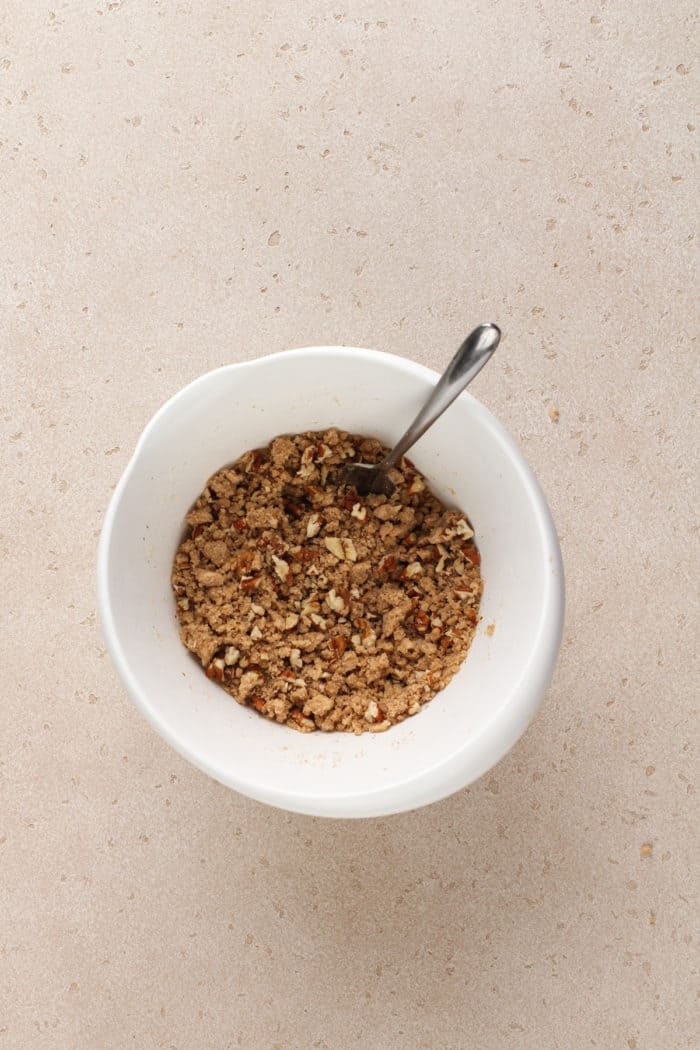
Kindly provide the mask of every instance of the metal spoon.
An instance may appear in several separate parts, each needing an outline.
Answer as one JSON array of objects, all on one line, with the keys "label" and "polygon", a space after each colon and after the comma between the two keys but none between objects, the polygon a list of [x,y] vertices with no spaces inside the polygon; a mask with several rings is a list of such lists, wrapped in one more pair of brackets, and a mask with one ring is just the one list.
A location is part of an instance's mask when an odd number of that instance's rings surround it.
[{"label": "metal spoon", "polygon": [[473,330],[463,343],[412,423],[394,447],[379,464],[356,463],[350,466],[343,479],[343,485],[355,488],[358,494],[379,493],[390,496],[396,487],[388,472],[451,404],[487,362],[497,347],[501,337],[500,329],[494,324],[482,324]]}]

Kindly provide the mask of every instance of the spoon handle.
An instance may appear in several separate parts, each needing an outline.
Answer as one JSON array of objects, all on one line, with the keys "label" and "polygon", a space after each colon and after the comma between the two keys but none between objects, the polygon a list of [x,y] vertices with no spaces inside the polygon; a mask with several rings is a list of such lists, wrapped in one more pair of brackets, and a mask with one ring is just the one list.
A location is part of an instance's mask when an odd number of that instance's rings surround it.
[{"label": "spoon handle", "polygon": [[494,324],[482,324],[473,330],[462,344],[423,406],[404,434],[381,464],[382,470],[387,470],[394,466],[401,458],[451,404],[462,391],[474,378],[490,358],[497,347],[501,337],[500,329]]}]

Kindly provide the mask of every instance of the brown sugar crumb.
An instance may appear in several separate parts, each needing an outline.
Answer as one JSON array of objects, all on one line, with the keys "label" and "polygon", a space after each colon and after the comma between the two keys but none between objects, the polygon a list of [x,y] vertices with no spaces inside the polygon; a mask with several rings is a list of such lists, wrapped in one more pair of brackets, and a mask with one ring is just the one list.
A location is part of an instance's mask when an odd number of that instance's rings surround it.
[{"label": "brown sugar crumb", "polygon": [[560,417],[560,413],[558,409],[554,407],[550,407],[548,410],[548,414],[550,419],[553,423],[558,423]]},{"label": "brown sugar crumb", "polygon": [[486,633],[488,636],[492,636],[495,632],[496,627],[494,623],[490,623],[487,627],[486,629]]},{"label": "brown sugar crumb", "polygon": [[475,632],[482,589],[479,552],[465,514],[444,507],[408,459],[392,472],[397,487],[391,497],[371,494],[363,498],[343,485],[344,468],[353,461],[378,462],[387,451],[379,441],[332,430],[275,438],[267,448],[250,451],[212,476],[187,516],[188,533],[175,554],[172,576],[181,640],[201,663],[207,675],[238,701],[269,719],[301,731],[380,732],[414,714],[450,681],[465,657]]}]

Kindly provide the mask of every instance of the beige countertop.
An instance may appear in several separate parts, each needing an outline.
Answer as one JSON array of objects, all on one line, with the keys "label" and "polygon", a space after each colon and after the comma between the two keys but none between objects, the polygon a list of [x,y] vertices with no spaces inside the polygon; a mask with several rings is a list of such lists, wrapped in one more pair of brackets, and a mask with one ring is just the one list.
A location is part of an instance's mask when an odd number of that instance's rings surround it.
[{"label": "beige countertop", "polygon": [[[256,3],[55,0],[53,6],[8,0],[0,25],[0,158],[3,367],[0,528],[3,590],[0,773],[0,1050],[118,1050],[122,1048],[285,1050],[569,1050],[665,1050],[692,1047],[698,934],[692,923],[698,861],[697,808],[693,828],[697,611],[691,579],[698,552],[691,426],[698,312],[693,293],[697,64],[691,4],[510,2]],[[444,802],[402,817],[353,823],[294,817],[240,798],[185,763],[148,727],[127,699],[100,640],[94,592],[95,546],[107,502],[146,421],[167,397],[208,368],[292,346],[341,343],[382,348],[440,368],[474,322],[500,322],[505,341],[474,389],[519,439],[548,496],[562,541],[568,584],[567,623],[560,662],[540,716],[514,750],[486,778]]]}]

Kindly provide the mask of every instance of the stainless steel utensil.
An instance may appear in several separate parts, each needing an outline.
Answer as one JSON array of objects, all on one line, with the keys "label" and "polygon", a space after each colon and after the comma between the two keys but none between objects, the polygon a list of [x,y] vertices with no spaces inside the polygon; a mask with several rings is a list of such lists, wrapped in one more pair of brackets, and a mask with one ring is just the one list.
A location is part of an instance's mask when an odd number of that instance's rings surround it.
[{"label": "stainless steel utensil", "polygon": [[497,347],[501,337],[500,329],[494,324],[482,324],[473,330],[462,344],[423,406],[405,433],[382,461],[377,464],[358,463],[349,466],[342,483],[349,487],[354,487],[360,496],[372,492],[390,496],[396,486],[389,473],[402,457],[451,404],[487,362]]}]

